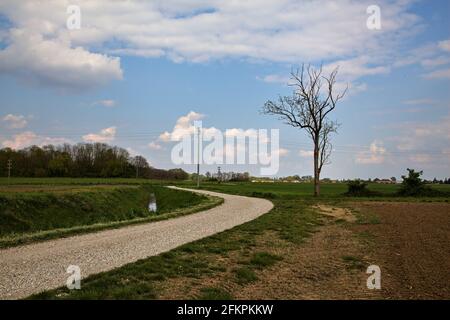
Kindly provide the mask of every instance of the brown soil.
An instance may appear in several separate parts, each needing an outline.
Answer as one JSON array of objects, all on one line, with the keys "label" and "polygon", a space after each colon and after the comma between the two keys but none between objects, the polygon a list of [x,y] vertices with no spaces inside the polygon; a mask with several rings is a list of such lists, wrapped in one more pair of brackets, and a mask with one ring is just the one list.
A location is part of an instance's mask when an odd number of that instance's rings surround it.
[{"label": "brown soil", "polygon": [[[218,287],[227,291],[236,299],[450,299],[450,205],[441,203],[392,203],[373,202],[369,203],[353,203],[348,205],[359,212],[359,220],[348,216],[349,211],[342,211],[345,215],[345,222],[341,213],[333,217],[325,213],[323,226],[303,244],[293,244],[279,239],[275,232],[267,232],[257,240],[257,250],[270,252],[284,258],[273,266],[255,272],[259,280],[243,285],[237,283],[233,270],[241,265],[244,258],[252,253],[233,252],[226,256],[212,256],[216,264],[226,268],[226,272],[215,273],[214,276],[204,276],[198,279],[186,278],[177,278],[164,281],[160,289],[162,299],[198,298],[201,287]],[[366,285],[368,274],[366,274],[367,267],[373,264],[381,267],[381,290],[369,290]],[[323,207],[321,211],[331,211]],[[363,219],[367,215],[371,219]]]},{"label": "brown soil", "polygon": [[384,299],[450,299],[450,205],[443,203],[366,203],[354,205],[362,214],[373,213],[379,217],[381,223],[368,225],[354,226],[353,230],[370,234],[374,236],[373,255],[375,262],[381,269],[382,294]]}]

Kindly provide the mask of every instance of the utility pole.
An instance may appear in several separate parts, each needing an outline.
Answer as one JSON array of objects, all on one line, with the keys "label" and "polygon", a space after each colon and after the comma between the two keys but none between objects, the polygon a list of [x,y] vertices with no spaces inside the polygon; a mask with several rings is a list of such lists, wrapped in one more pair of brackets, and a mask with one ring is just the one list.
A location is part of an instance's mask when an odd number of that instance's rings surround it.
[{"label": "utility pole", "polygon": [[8,174],[8,184],[10,184],[11,171],[12,167],[12,161],[10,158],[7,162]]},{"label": "utility pole", "polygon": [[197,127],[197,188],[201,187],[200,186],[200,136],[201,130],[200,132],[200,127]]},{"label": "utility pole", "polygon": [[221,168],[222,167],[218,166],[218,171],[217,175],[218,179],[218,183],[220,184],[222,179]]}]

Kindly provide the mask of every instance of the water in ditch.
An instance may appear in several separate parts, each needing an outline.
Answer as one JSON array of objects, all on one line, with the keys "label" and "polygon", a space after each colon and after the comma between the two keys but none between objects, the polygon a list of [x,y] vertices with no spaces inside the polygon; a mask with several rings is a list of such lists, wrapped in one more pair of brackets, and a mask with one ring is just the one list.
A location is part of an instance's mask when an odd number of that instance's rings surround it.
[{"label": "water in ditch", "polygon": [[149,212],[151,212],[153,213],[157,211],[157,208],[156,197],[154,193],[150,194],[150,195],[148,207]]}]

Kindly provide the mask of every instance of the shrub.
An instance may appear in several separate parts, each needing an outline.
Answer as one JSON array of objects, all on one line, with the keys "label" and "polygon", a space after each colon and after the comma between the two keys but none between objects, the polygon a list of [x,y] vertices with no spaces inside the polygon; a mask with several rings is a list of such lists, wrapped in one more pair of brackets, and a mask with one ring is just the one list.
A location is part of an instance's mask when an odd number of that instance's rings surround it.
[{"label": "shrub", "polygon": [[348,190],[345,194],[345,195],[352,196],[369,196],[378,195],[378,193],[367,189],[367,183],[363,182],[360,180],[356,180],[348,182],[347,187],[348,185]]},{"label": "shrub", "polygon": [[443,196],[447,194],[438,190],[431,189],[430,187],[426,186],[424,181],[420,177],[423,173],[423,171],[417,171],[407,168],[408,176],[402,176],[403,180],[399,192],[398,190],[398,195],[403,196]]}]

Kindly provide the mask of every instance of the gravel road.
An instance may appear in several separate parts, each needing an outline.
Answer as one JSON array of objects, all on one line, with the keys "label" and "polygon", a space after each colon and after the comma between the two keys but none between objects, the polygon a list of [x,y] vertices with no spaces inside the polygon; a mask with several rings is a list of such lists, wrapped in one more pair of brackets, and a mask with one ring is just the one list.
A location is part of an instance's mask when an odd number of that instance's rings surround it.
[{"label": "gravel road", "polygon": [[208,210],[173,219],[127,227],[43,242],[0,250],[0,299],[16,299],[26,297],[35,293],[65,285],[69,275],[66,271],[69,265],[75,265],[80,267],[82,277],[113,269],[134,261],[165,252],[184,244],[206,237],[252,220],[269,211],[274,206],[269,200],[232,195],[200,190],[190,190],[197,192],[221,197],[225,200],[223,204]]}]

